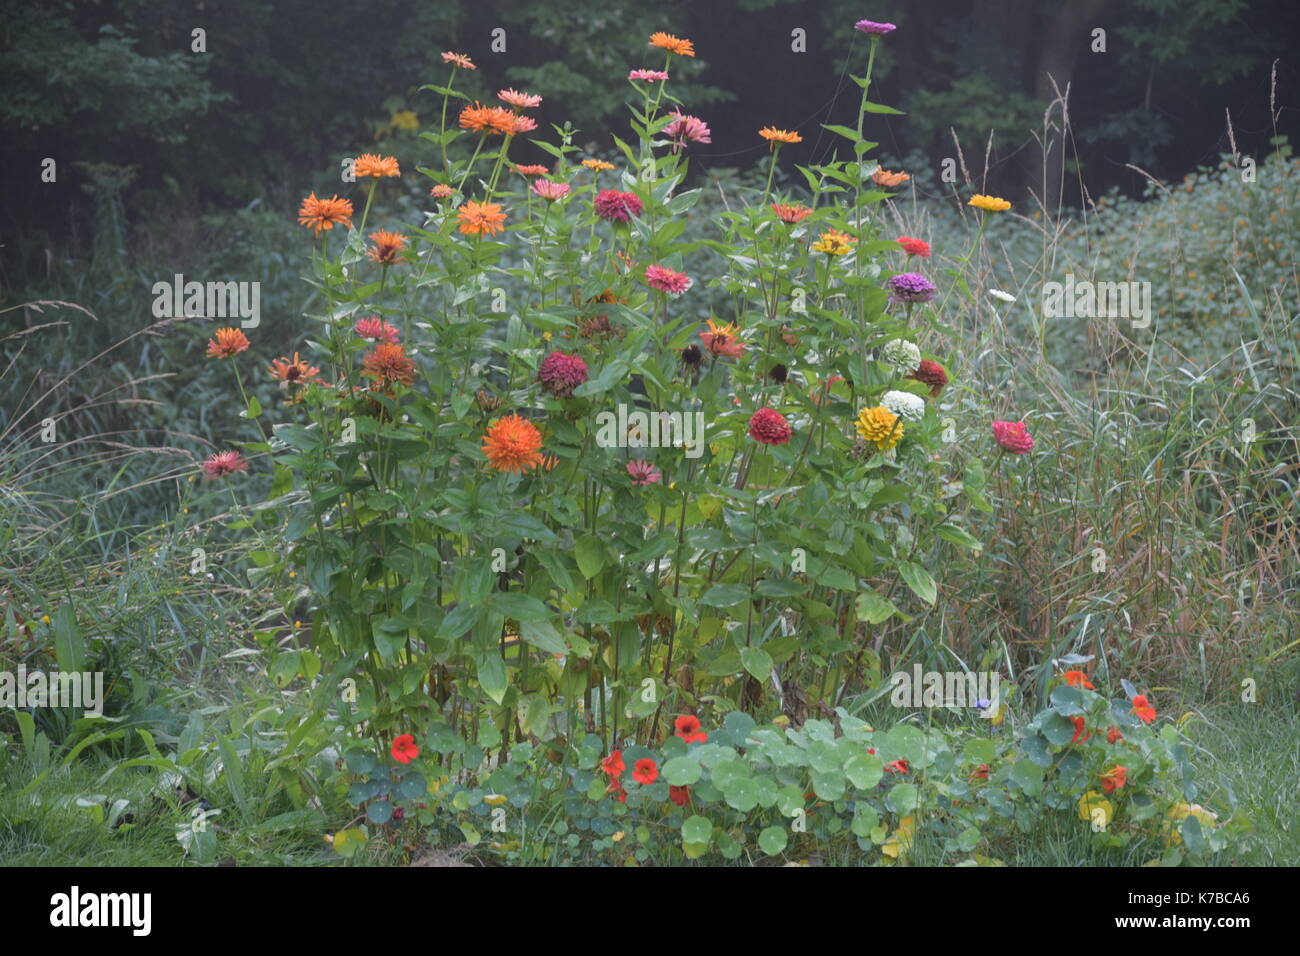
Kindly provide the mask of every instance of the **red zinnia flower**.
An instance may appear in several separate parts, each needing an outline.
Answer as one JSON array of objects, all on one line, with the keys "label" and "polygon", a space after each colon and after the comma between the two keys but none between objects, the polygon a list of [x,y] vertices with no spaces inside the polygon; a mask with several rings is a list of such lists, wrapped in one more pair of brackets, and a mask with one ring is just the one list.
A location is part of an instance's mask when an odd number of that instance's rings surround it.
[{"label": "red zinnia flower", "polygon": [[577,356],[558,351],[554,351],[548,354],[539,365],[538,379],[544,390],[557,397],[566,398],[571,396],[575,388],[588,380],[588,370],[585,361]]},{"label": "red zinnia flower", "polygon": [[701,721],[694,715],[681,715],[675,719],[675,735],[681,738],[688,744],[697,742],[702,743],[707,741],[707,733],[701,732]]},{"label": "red zinnia flower", "polygon": [[646,280],[649,285],[658,290],[673,295],[679,295],[691,287],[692,280],[684,274],[658,265],[651,265],[646,267],[645,274]]},{"label": "red zinnia flower", "polygon": [[1132,712],[1136,714],[1144,723],[1150,724],[1157,716],[1155,709],[1149,703],[1145,695],[1139,694],[1132,698],[1133,707]]},{"label": "red zinnia flower", "polygon": [[385,321],[375,316],[359,319],[355,324],[354,329],[359,337],[389,344],[399,344],[399,333],[397,329]]},{"label": "red zinnia flower", "polygon": [[781,414],[770,408],[762,408],[755,412],[750,420],[748,432],[751,437],[764,444],[773,445],[784,444],[790,440],[792,433],[791,427]]},{"label": "red zinnia flower", "polygon": [[904,236],[899,236],[896,241],[909,256],[915,255],[922,257],[930,257],[931,253],[931,248],[930,244],[920,239]]},{"label": "red zinnia flower", "polygon": [[690,788],[686,786],[669,785],[669,798],[672,803],[679,807],[683,807],[687,806],[690,800]]},{"label": "red zinnia flower", "polygon": [[601,768],[604,773],[613,778],[618,779],[626,768],[621,750],[614,750],[606,757],[601,760]]},{"label": "red zinnia flower", "polygon": [[595,196],[593,202],[597,215],[604,219],[612,221],[625,222],[629,221],[632,216],[640,216],[643,211],[643,202],[634,194],[607,189],[600,192]]},{"label": "red zinnia flower", "polygon": [[1064,673],[1063,678],[1067,685],[1089,689],[1095,689],[1094,685],[1090,682],[1084,672],[1077,670],[1068,670]]},{"label": "red zinnia flower", "polygon": [[922,360],[918,368],[907,376],[931,387],[931,397],[937,397],[948,382],[948,378],[946,372],[942,366],[932,360]]},{"label": "red zinnia flower", "polygon": [[1069,717],[1076,730],[1070,742],[1072,744],[1079,742],[1085,741],[1091,736],[1091,732],[1085,730],[1085,722],[1082,716]]},{"label": "red zinnia flower", "polygon": [[652,785],[658,776],[658,771],[657,766],[654,760],[647,758],[643,758],[636,761],[633,773],[633,779],[644,786]]},{"label": "red zinnia flower", "polygon": [[992,430],[997,443],[1004,451],[1016,454],[1026,454],[1033,450],[1034,442],[1023,422],[997,421],[992,422]]},{"label": "red zinnia flower", "polygon": [[391,747],[391,754],[394,760],[403,764],[409,763],[420,754],[412,734],[401,734],[394,738]]}]

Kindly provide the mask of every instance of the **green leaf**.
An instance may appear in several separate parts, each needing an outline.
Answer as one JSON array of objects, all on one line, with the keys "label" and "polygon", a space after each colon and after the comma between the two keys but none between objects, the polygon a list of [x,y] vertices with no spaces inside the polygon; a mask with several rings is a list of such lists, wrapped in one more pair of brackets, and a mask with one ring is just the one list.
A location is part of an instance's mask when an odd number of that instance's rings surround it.
[{"label": "green leaf", "polygon": [[864,102],[863,108],[866,112],[875,114],[898,115],[907,115],[902,111],[885,105],[868,102]]},{"label": "green leaf", "polygon": [[1086,711],[1082,693],[1079,689],[1068,685],[1062,685],[1055,688],[1050,695],[1052,708],[1056,713],[1066,717],[1084,715]]},{"label": "green leaf", "polygon": [[713,825],[708,819],[698,815],[694,815],[685,820],[681,828],[682,836],[684,843],[707,844],[712,840]]},{"label": "green leaf", "polygon": [[574,554],[580,571],[585,579],[591,579],[603,568],[605,560],[604,548],[600,540],[593,535],[588,534],[577,540],[574,547]]},{"label": "green leaf", "polygon": [[851,757],[844,765],[844,773],[858,790],[869,790],[879,782],[883,775],[883,768],[879,759],[874,755],[863,753]]},{"label": "green leaf", "polygon": [[964,530],[954,525],[942,524],[936,530],[939,536],[951,542],[978,552],[983,549],[983,543]]},{"label": "green leaf", "polygon": [[277,687],[285,687],[294,680],[299,670],[300,660],[299,651],[287,651],[279,654],[272,662],[270,669],[270,675]]},{"label": "green leaf", "polygon": [[885,805],[890,811],[903,816],[915,809],[919,800],[919,791],[916,785],[908,783],[899,783],[892,788],[886,796]]},{"label": "green leaf", "polygon": [[741,603],[749,598],[749,592],[746,587],[736,584],[715,584],[701,597],[699,603],[706,606],[715,607],[730,607]]},{"label": "green leaf", "polygon": [[1043,767],[1029,760],[1019,760],[1012,768],[1012,779],[1021,790],[1028,796],[1032,798],[1038,797],[1042,791],[1044,775]]},{"label": "green leaf", "polygon": [[53,626],[56,660],[59,670],[65,673],[82,672],[85,668],[85,642],[75,616],[75,612],[70,604],[64,604],[56,612],[52,622]]},{"label": "green leaf", "polygon": [[914,562],[905,561],[899,563],[898,568],[900,573],[908,587],[920,598],[928,604],[934,605],[937,597],[937,589],[934,579],[927,570]]},{"label": "green leaf", "polygon": [[670,785],[679,786],[691,785],[697,782],[702,774],[702,769],[698,761],[690,755],[668,759],[664,764],[662,768],[663,777]]},{"label": "green leaf", "polygon": [[549,653],[555,654],[566,655],[570,653],[564,638],[556,628],[548,621],[520,621],[520,637],[527,643]]},{"label": "green leaf", "polygon": [[783,827],[771,826],[766,828],[760,833],[758,842],[761,849],[769,856],[775,856],[783,852],[787,846],[788,838],[787,831]]},{"label": "green leaf", "polygon": [[860,593],[856,601],[856,611],[858,619],[873,624],[879,624],[897,612],[897,608],[887,599],[874,590],[869,590]]},{"label": "green leaf", "polygon": [[480,686],[487,695],[498,705],[502,703],[508,684],[508,679],[504,662],[498,653],[488,652],[478,656],[477,667],[477,675]]},{"label": "green leaf", "polygon": [[509,618],[520,622],[545,620],[551,617],[553,612],[541,601],[530,595],[517,592],[494,592],[488,602],[488,607]]},{"label": "green leaf", "polygon": [[771,673],[774,664],[769,654],[760,648],[746,647],[740,649],[740,655],[743,666],[753,677],[761,681],[765,680]]}]

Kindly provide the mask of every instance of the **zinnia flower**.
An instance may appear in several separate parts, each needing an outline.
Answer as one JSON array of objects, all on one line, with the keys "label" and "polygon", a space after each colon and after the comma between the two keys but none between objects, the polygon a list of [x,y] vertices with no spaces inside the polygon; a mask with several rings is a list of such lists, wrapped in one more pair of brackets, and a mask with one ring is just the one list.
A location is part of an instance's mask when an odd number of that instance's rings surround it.
[{"label": "zinnia flower", "polygon": [[689,715],[681,715],[676,718],[674,724],[676,736],[684,740],[686,744],[697,743],[707,742],[707,733],[701,731],[701,723],[697,716]]},{"label": "zinnia flower", "polygon": [[482,448],[493,470],[505,472],[521,472],[537,467],[541,461],[540,449],[542,441],[541,434],[533,423],[515,414],[491,422],[488,428]]},{"label": "zinnia flower", "polygon": [[444,63],[450,63],[461,69],[476,70],[477,68],[467,55],[451,52],[442,52],[441,57]]},{"label": "zinnia flower", "polygon": [[930,360],[922,360],[917,368],[906,376],[930,386],[931,390],[931,397],[937,397],[949,381],[945,370],[940,364]]},{"label": "zinnia flower", "polygon": [[692,41],[678,38],[670,34],[662,32],[655,32],[650,36],[649,46],[663,48],[672,54],[695,57]]},{"label": "zinnia flower", "polygon": [[870,408],[865,408],[860,411],[855,423],[857,433],[864,441],[875,444],[878,450],[886,451],[896,446],[904,435],[904,425],[899,416],[882,405]]},{"label": "zinnia flower", "polygon": [[626,469],[631,478],[633,485],[645,485],[661,482],[662,474],[648,461],[638,459],[627,462]]},{"label": "zinnia flower", "polygon": [[998,211],[1005,211],[1011,207],[1011,203],[999,197],[976,194],[968,201],[968,205],[987,211],[993,212]]},{"label": "zinnia flower", "polygon": [[491,235],[503,231],[506,217],[499,204],[475,202],[471,200],[464,203],[457,211],[457,215],[460,220],[459,231],[464,234],[484,234]]},{"label": "zinnia flower", "polygon": [[518,92],[511,88],[498,91],[498,98],[509,105],[519,109],[534,108],[540,106],[543,100],[542,96]]},{"label": "zinnia flower", "polygon": [[520,165],[513,167],[515,172],[525,176],[540,176],[549,174],[549,169],[545,165],[537,164],[532,164],[528,165]]},{"label": "zinnia flower", "polygon": [[399,333],[396,328],[377,316],[371,316],[359,320],[355,323],[354,330],[359,337],[389,344],[397,344],[399,340]]},{"label": "zinnia flower", "polygon": [[771,208],[778,217],[784,222],[791,225],[797,224],[811,214],[813,210],[797,204],[772,204]]},{"label": "zinnia flower", "polygon": [[446,184],[437,184],[431,188],[430,193],[434,198],[443,199],[447,198],[453,195],[455,191],[454,188]]},{"label": "zinnia flower", "polygon": [[582,358],[559,351],[554,351],[545,356],[539,367],[538,379],[544,390],[557,397],[565,398],[570,397],[576,387],[586,382],[588,378],[588,371],[586,363]]},{"label": "zinnia flower", "polygon": [[856,242],[855,238],[849,235],[830,228],[823,233],[811,247],[812,251],[833,256],[843,255],[851,251],[851,243]]},{"label": "zinnia flower", "polygon": [[596,172],[612,170],[615,168],[613,164],[597,159],[585,159],[581,161],[581,165]]},{"label": "zinnia flower", "polygon": [[1016,297],[1009,293],[996,289],[989,289],[987,294],[1005,303],[1013,303],[1016,301]]},{"label": "zinnia flower", "polygon": [[738,337],[736,327],[730,323],[724,325],[716,323],[711,319],[707,319],[708,330],[699,333],[701,339],[713,355],[734,358],[739,358],[744,351],[744,342]]},{"label": "zinnia flower", "polygon": [[895,240],[903,249],[908,256],[930,257],[931,253],[931,248],[930,244],[920,239],[904,236],[900,236]]},{"label": "zinnia flower", "polygon": [[1034,442],[1023,422],[995,421],[991,424],[996,443],[1005,451],[1016,454],[1026,454],[1034,448]]},{"label": "zinnia flower", "polygon": [[241,330],[234,328],[219,328],[215,334],[215,339],[209,339],[206,353],[207,357],[222,358],[231,358],[250,347],[250,342]]},{"label": "zinnia flower", "polygon": [[791,438],[792,430],[786,419],[781,414],[770,408],[761,408],[754,413],[749,422],[748,435],[763,444],[776,445],[787,443]]},{"label": "zinnia flower", "polygon": [[513,135],[520,127],[520,122],[525,119],[502,107],[485,106],[477,102],[471,106],[464,107],[459,116],[458,122],[461,128],[479,133]]},{"label": "zinnia flower", "polygon": [[637,760],[634,766],[633,779],[644,786],[650,786],[658,777],[658,769],[654,760],[647,758],[643,758]]},{"label": "zinnia flower", "polygon": [[356,158],[354,166],[354,174],[359,178],[374,177],[372,178],[395,177],[400,175],[398,160],[394,157],[382,157],[376,154],[364,154]]},{"label": "zinnia flower", "polygon": [[679,807],[684,807],[688,805],[690,801],[690,788],[686,786],[669,785],[669,798],[672,803]]},{"label": "zinnia flower", "polygon": [[642,201],[635,194],[608,189],[600,191],[595,197],[593,203],[597,215],[606,220],[622,222],[627,222],[633,216],[641,216],[643,209]]},{"label": "zinnia flower", "polygon": [[1127,768],[1122,766],[1117,765],[1110,770],[1100,775],[1101,784],[1104,791],[1109,794],[1126,785],[1126,780]]},{"label": "zinnia flower", "polygon": [[1149,724],[1155,719],[1157,715],[1154,707],[1150,705],[1145,695],[1139,694],[1132,697],[1133,708],[1131,712],[1135,714],[1145,723]]},{"label": "zinnia flower", "polygon": [[881,360],[899,374],[906,374],[917,369],[921,361],[920,350],[913,342],[903,339],[894,339],[884,345],[881,351]]},{"label": "zinnia flower", "polygon": [[616,779],[622,775],[626,768],[623,758],[621,750],[614,750],[606,757],[601,759],[601,769],[606,775]]},{"label": "zinnia flower", "polygon": [[692,280],[683,273],[676,272],[663,266],[651,265],[646,268],[645,277],[648,284],[654,288],[672,295],[680,295],[691,287]]},{"label": "zinnia flower", "polygon": [[206,481],[219,478],[248,469],[248,464],[239,451],[232,450],[214,454],[204,461],[201,467]]},{"label": "zinnia flower", "polygon": [[894,173],[879,167],[872,175],[873,182],[879,186],[891,188],[898,186],[911,179],[908,174],[901,172]]},{"label": "zinnia flower", "polygon": [[398,383],[408,386],[414,382],[415,362],[405,354],[404,348],[401,344],[379,343],[370,354],[366,356],[363,362],[363,373],[387,384]]},{"label": "zinnia flower", "polygon": [[1079,687],[1091,690],[1095,689],[1094,685],[1088,680],[1087,676],[1083,671],[1077,670],[1068,670],[1063,673],[1063,678],[1066,684],[1070,686]]},{"label": "zinnia flower", "polygon": [[770,125],[759,130],[759,135],[769,142],[769,151],[773,150],[776,144],[794,144],[802,142],[802,137],[796,132],[775,128]]},{"label": "zinnia flower", "polygon": [[677,118],[663,130],[664,134],[674,141],[674,150],[678,150],[690,142],[711,143],[711,132],[707,124],[697,117],[681,113],[678,109],[673,112]]},{"label": "zinnia flower", "polygon": [[867,20],[862,20],[855,23],[855,29],[865,33],[876,35],[886,35],[892,32],[896,29],[896,25],[889,23],[884,23]]},{"label": "zinnia flower", "polygon": [[914,273],[901,273],[890,278],[887,283],[891,292],[890,301],[895,303],[918,304],[932,301],[937,296],[937,289],[935,285],[922,275]]},{"label": "zinnia flower", "polygon": [[331,230],[335,224],[351,227],[352,203],[348,200],[333,196],[329,199],[318,199],[313,192],[303,200],[298,215],[300,224],[313,229],[317,236],[323,230]]},{"label": "zinnia flower", "polygon": [[398,233],[381,230],[371,233],[370,238],[375,246],[366,253],[370,259],[385,266],[389,266],[400,261],[399,254],[406,244],[406,237]]},{"label": "zinnia flower", "polygon": [[280,381],[282,390],[297,385],[304,385],[319,375],[320,369],[307,363],[299,358],[299,353],[295,352],[292,361],[283,357],[273,360],[271,365],[268,369],[272,375]]},{"label": "zinnia flower", "polygon": [[558,183],[544,179],[535,179],[531,187],[534,193],[545,200],[553,202],[563,198],[570,192],[571,188],[568,184]]},{"label": "zinnia flower", "polygon": [[923,398],[912,393],[899,390],[893,390],[885,392],[881,399],[881,405],[895,414],[906,420],[918,421],[924,418],[925,410],[925,403]]},{"label": "zinnia flower", "polygon": [[395,761],[404,764],[409,763],[419,755],[419,749],[415,744],[413,734],[401,734],[394,738],[390,751],[391,755]]},{"label": "zinnia flower", "polygon": [[628,79],[651,82],[666,81],[669,79],[669,74],[664,71],[641,69],[634,69],[629,72]]}]

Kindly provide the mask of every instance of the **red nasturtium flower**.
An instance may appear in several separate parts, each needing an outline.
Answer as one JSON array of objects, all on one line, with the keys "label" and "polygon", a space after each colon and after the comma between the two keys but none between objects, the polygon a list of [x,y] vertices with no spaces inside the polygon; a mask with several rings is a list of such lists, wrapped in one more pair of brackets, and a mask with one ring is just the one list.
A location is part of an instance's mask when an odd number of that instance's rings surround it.
[{"label": "red nasturtium flower", "polygon": [[974,769],[968,777],[968,781],[983,780],[989,779],[989,768],[987,764],[980,764]]},{"label": "red nasturtium flower", "polygon": [[616,779],[621,776],[626,768],[623,758],[621,750],[614,750],[606,757],[601,759],[601,767],[602,771],[612,778]]},{"label": "red nasturtium flower", "polygon": [[1150,705],[1146,696],[1139,693],[1132,698],[1133,707],[1132,712],[1138,716],[1145,723],[1150,724],[1157,716],[1155,709]]},{"label": "red nasturtium flower", "polygon": [[707,741],[707,733],[701,731],[701,723],[697,716],[691,715],[681,715],[675,719],[675,735],[681,738],[688,744],[697,742],[702,743]]},{"label": "red nasturtium flower", "polygon": [[1126,783],[1126,778],[1127,768],[1117,765],[1107,772],[1100,775],[1101,784],[1103,789],[1106,793],[1111,793],[1117,789],[1122,788]]},{"label": "red nasturtium flower", "polygon": [[888,772],[899,772],[905,774],[909,773],[910,768],[908,762],[904,759],[898,759],[884,764],[883,769]]},{"label": "red nasturtium flower", "polygon": [[1119,741],[1124,739],[1122,734],[1115,725],[1108,726],[1107,735],[1108,743],[1112,745]]},{"label": "red nasturtium flower", "polygon": [[391,747],[391,754],[394,760],[403,764],[409,763],[419,755],[419,749],[415,744],[413,734],[401,734],[394,738]]},{"label": "red nasturtium flower", "polygon": [[614,794],[615,798],[621,802],[626,804],[627,794],[625,789],[616,777],[609,782],[606,792]]},{"label": "red nasturtium flower", "polygon": [[669,798],[672,803],[679,807],[683,807],[687,806],[690,800],[690,788],[686,786],[669,785]]},{"label": "red nasturtium flower", "polygon": [[633,779],[644,786],[652,785],[658,777],[658,769],[654,760],[647,758],[643,758],[636,761],[633,773]]},{"label": "red nasturtium flower", "polygon": [[1084,672],[1077,670],[1068,670],[1063,674],[1063,678],[1067,685],[1084,688],[1090,690],[1095,689],[1093,684],[1089,680]]},{"label": "red nasturtium flower", "polygon": [[1075,729],[1074,734],[1070,742],[1072,744],[1085,741],[1091,736],[1091,732],[1085,730],[1085,722],[1082,716],[1069,717],[1069,719],[1074,725]]}]

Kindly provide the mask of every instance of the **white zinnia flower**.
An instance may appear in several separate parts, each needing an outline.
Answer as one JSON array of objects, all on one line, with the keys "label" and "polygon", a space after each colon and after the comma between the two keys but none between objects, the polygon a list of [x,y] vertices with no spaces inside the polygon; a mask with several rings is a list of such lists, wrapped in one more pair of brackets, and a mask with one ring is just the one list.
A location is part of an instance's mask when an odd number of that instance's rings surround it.
[{"label": "white zinnia flower", "polygon": [[1008,303],[1013,303],[1016,301],[1016,297],[1004,291],[990,288],[987,293],[993,297],[998,299],[1003,302]]},{"label": "white zinnia flower", "polygon": [[895,339],[885,344],[881,351],[881,360],[891,367],[897,373],[905,375],[915,371],[919,367],[921,360],[921,354],[917,345],[911,341],[900,339]]},{"label": "white zinnia flower", "polygon": [[892,390],[885,393],[881,400],[881,404],[892,413],[906,420],[917,421],[923,419],[925,412],[925,402],[923,398],[912,393],[898,390]]}]

